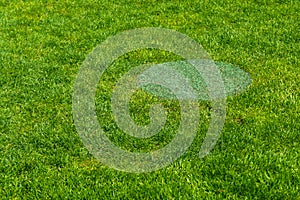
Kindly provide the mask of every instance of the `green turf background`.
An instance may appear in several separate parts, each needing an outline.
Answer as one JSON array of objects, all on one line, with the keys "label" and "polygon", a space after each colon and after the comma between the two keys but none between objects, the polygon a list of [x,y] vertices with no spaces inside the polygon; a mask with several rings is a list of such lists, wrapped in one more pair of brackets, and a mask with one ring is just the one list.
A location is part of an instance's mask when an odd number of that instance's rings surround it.
[{"label": "green turf background", "polygon": [[[126,0],[114,1],[39,1],[10,1],[0,0],[0,195],[1,199],[212,199],[299,199],[300,183],[300,127],[299,102],[300,68],[299,64],[300,46],[300,4],[298,0],[238,0],[200,1],[192,0],[182,1]],[[252,85],[246,92],[228,98],[227,119],[220,139],[211,154],[203,159],[199,159],[197,154],[209,121],[209,102],[199,102],[201,110],[201,122],[198,135],[189,152],[169,167],[152,173],[140,174],[129,174],[110,169],[95,160],[84,147],[75,129],[72,118],[72,94],[75,77],[84,59],[94,48],[108,37],[125,30],[140,27],[162,27],[176,30],[194,39],[204,47],[214,60],[234,64],[252,75]],[[179,60],[176,56],[166,52],[151,50],[142,50],[123,56],[107,71],[100,84],[97,96],[97,108],[99,119],[103,123],[111,139],[125,148],[133,150],[155,149],[171,140],[173,131],[177,126],[176,102],[164,102],[170,112],[169,125],[161,135],[149,141],[134,140],[123,135],[112,121],[109,110],[109,96],[117,79],[131,67],[147,63],[158,63]],[[132,110],[139,111],[133,115],[137,123],[147,123],[147,109],[152,101],[161,101],[140,92],[133,99]]]}]

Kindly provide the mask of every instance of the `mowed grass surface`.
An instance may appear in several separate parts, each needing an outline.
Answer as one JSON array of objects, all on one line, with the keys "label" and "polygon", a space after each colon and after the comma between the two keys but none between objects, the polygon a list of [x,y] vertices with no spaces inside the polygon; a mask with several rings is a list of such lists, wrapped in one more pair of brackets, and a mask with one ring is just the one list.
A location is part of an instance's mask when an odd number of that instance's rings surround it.
[{"label": "mowed grass surface", "polygon": [[[122,0],[117,2],[105,1],[0,1],[0,179],[0,199],[186,199],[221,199],[298,199],[300,188],[300,137],[299,92],[300,19],[299,15],[300,5],[299,1],[261,0],[205,1],[126,1]],[[101,164],[87,151],[76,132],[72,117],[72,101],[73,85],[78,71],[85,58],[94,48],[108,37],[125,30],[139,27],[162,27],[176,30],[189,36],[201,44],[216,61],[231,63],[250,73],[253,81],[251,87],[245,92],[237,96],[229,97],[227,103],[227,119],[220,139],[211,154],[203,159],[198,158],[198,152],[209,121],[209,102],[199,102],[201,122],[198,135],[189,151],[169,167],[151,173],[133,174],[113,170]],[[142,50],[127,54],[118,59],[104,75],[96,96],[99,121],[103,123],[112,141],[126,149],[141,151],[158,148],[172,139],[174,131],[178,125],[178,103],[169,101],[163,102],[170,112],[169,125],[163,133],[149,141],[136,141],[120,133],[111,118],[109,108],[111,91],[118,78],[133,66],[146,63],[157,63],[178,60],[176,56],[167,52],[152,50]],[[147,123],[148,118],[147,111],[152,99],[156,102],[160,100],[140,92],[133,97],[132,110],[139,111],[132,115],[139,124]]]}]

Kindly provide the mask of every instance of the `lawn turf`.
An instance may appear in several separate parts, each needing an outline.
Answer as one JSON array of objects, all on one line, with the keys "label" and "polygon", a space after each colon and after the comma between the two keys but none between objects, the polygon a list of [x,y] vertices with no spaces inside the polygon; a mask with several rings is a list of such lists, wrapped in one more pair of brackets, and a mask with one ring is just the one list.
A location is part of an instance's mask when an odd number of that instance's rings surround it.
[{"label": "lawn turf", "polygon": [[[124,0],[116,1],[7,1],[1,0],[0,5],[0,194],[1,199],[178,199],[299,199],[300,186],[300,134],[299,97],[300,13],[300,3],[296,0],[275,0],[191,1],[150,1]],[[201,109],[199,133],[189,151],[173,164],[161,170],[143,174],[131,174],[113,170],[100,163],[87,151],[80,139],[73,123],[72,112],[72,101],[73,85],[78,71],[85,58],[94,48],[108,37],[129,29],[140,27],[161,27],[176,30],[194,39],[202,45],[215,61],[230,63],[251,74],[253,85],[245,92],[227,99],[227,118],[221,137],[213,151],[203,159],[198,159],[198,152],[209,121],[209,102],[198,102]],[[99,84],[97,95],[97,111],[99,119],[107,131],[108,136],[117,144],[134,151],[141,151],[158,148],[170,141],[178,123],[177,119],[178,115],[176,102],[163,102],[170,111],[169,126],[161,137],[155,137],[149,141],[132,140],[119,131],[110,117],[109,105],[112,88],[120,76],[132,67],[146,63],[174,61],[180,59],[171,53],[149,49],[129,53],[118,59],[104,75]],[[132,110],[139,110],[133,116],[137,122],[142,124],[148,121],[147,111],[151,100],[161,101],[140,92],[133,97]]]}]

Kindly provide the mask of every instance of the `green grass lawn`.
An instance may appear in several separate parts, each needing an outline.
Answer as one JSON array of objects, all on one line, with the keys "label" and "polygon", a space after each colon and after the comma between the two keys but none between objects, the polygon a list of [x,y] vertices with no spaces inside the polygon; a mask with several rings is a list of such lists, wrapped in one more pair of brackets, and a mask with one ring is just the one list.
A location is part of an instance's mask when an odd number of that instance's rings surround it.
[{"label": "green grass lawn", "polygon": [[[300,199],[300,105],[300,67],[299,63],[300,47],[300,2],[296,0],[273,0],[195,1],[191,0],[183,1],[176,0],[170,1],[139,0],[125,1],[38,1],[10,1],[0,0],[0,185],[0,199],[223,199]],[[200,113],[200,124],[197,136],[188,152],[170,166],[151,173],[137,174],[121,172],[107,167],[94,158],[83,145],[73,124],[72,107],[73,85],[79,69],[87,55],[98,45],[108,37],[129,29],[139,27],[161,27],[175,30],[189,36],[201,44],[215,61],[230,63],[239,67],[251,75],[252,84],[245,92],[227,98],[227,117],[221,137],[212,152],[203,159],[198,158],[198,152],[209,123],[209,101],[199,101]],[[97,115],[111,140],[123,148],[135,151],[147,151],[159,148],[171,141],[178,126],[178,102],[171,100],[163,100],[142,91],[137,92],[132,99],[132,116],[138,124],[145,124],[149,120],[148,109],[153,102],[161,102],[166,106],[168,113],[168,125],[161,133],[147,140],[132,139],[118,130],[109,110],[111,93],[118,79],[130,69],[140,64],[169,62],[180,59],[174,54],[157,50],[146,49],[129,53],[121,57],[106,71],[99,84],[96,98]]]}]

